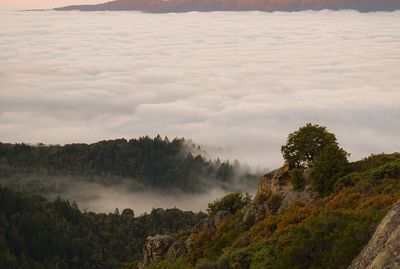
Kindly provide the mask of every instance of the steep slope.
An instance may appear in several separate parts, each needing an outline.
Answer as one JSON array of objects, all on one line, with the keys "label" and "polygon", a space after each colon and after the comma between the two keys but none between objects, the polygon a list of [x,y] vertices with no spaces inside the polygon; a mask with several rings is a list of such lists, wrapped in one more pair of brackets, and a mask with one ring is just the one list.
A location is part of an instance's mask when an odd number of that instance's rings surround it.
[{"label": "steep slope", "polygon": [[362,251],[357,258],[353,260],[352,264],[347,269],[359,269],[400,268],[400,200],[387,215],[386,215],[377,228],[373,236],[367,245]]},{"label": "steep slope", "polygon": [[64,11],[69,10],[94,11],[117,10],[132,10],[157,13],[172,12],[182,12],[199,11],[203,12],[214,11],[247,11],[254,10],[271,12],[274,11],[287,11],[318,10],[329,9],[334,10],[351,9],[363,12],[384,11],[391,11],[400,9],[400,1],[396,0],[170,0],[166,1],[160,0],[117,0],[95,5],[79,5],[56,8],[56,10]]},{"label": "steep slope", "polygon": [[[291,187],[292,175],[285,166],[260,178],[258,193],[253,202],[232,214],[221,212],[225,217],[216,223],[215,216],[209,216],[194,227],[191,234],[179,238],[180,244],[185,243],[186,249],[178,256],[168,255],[168,248],[155,259],[147,259],[148,264],[140,268],[215,268],[231,268],[256,269],[260,268],[279,269],[295,268],[300,269],[314,268],[335,269],[347,268],[371,238],[372,234],[376,230],[371,242],[354,262],[350,269],[373,268],[397,268],[400,206],[400,153],[376,155],[350,164],[346,174],[337,179],[335,192],[323,197],[319,196],[310,189],[306,180],[306,187],[302,190],[296,191]],[[383,219],[397,201],[399,201],[391,212]],[[394,266],[385,267],[386,263]]]}]

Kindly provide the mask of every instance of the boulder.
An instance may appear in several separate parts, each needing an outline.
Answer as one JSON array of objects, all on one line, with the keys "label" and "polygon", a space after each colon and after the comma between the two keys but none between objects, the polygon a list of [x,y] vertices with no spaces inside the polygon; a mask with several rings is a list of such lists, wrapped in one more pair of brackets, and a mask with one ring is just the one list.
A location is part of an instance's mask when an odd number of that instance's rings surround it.
[{"label": "boulder", "polygon": [[173,260],[175,260],[182,257],[187,254],[188,250],[183,242],[179,240],[175,240],[171,245],[168,250],[167,253],[167,257]]},{"label": "boulder", "polygon": [[184,243],[182,241],[178,240],[171,236],[167,235],[156,235],[147,237],[145,244],[143,248],[144,257],[143,261],[138,265],[139,269],[146,269],[152,262],[156,262],[168,257],[172,260],[176,260],[176,259],[181,257],[187,253],[187,250]]},{"label": "boulder", "polygon": [[204,218],[206,219],[203,219],[195,225],[192,227],[191,232],[192,234],[196,234],[200,232],[201,231],[207,230],[211,230],[215,229],[215,227],[213,219],[208,218]]}]

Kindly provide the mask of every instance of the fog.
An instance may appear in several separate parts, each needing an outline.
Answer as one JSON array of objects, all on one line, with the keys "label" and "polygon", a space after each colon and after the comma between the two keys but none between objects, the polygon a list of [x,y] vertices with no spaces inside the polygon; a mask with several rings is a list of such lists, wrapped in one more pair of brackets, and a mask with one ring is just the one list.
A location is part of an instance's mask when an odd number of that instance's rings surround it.
[{"label": "fog", "polygon": [[229,185],[216,184],[212,185],[210,183],[197,186],[203,191],[187,192],[177,189],[172,186],[167,190],[146,186],[131,178],[123,178],[107,176],[79,176],[63,175],[53,176],[33,172],[28,174],[18,173],[9,177],[0,177],[0,184],[24,193],[37,194],[52,200],[58,197],[71,201],[75,201],[80,209],[87,212],[107,213],[114,212],[117,207],[121,211],[126,208],[132,208],[137,216],[146,212],[150,213],[153,208],[178,208],[182,210],[188,210],[196,212],[201,211],[205,212],[209,203],[229,193],[237,191],[246,192],[254,196],[256,189],[256,182],[242,182],[235,178]]},{"label": "fog", "polygon": [[[208,204],[218,198],[220,198],[229,193],[228,190],[220,188],[212,188],[209,192],[189,194],[175,191],[167,192],[145,191],[137,192],[128,190],[124,185],[111,186],[107,187],[97,184],[92,183],[90,184],[84,184],[78,189],[69,190],[61,195],[66,199],[76,201],[80,209],[84,211],[103,212],[113,212],[117,207],[120,211],[126,208],[132,208],[137,216],[145,212],[150,213],[153,208],[178,208],[182,210],[194,211],[195,212],[201,211],[205,212]],[[51,199],[55,196],[49,196]]]},{"label": "fog", "polygon": [[322,124],[336,134],[342,146],[356,159],[374,153],[400,151],[400,67],[400,12],[362,14],[351,11],[298,12],[294,13],[224,12],[174,14],[146,14],[131,12],[2,12],[0,28],[0,141],[5,142],[55,143],[90,142],[121,137],[130,138],[145,135],[182,136],[215,150],[218,154],[238,159],[255,167],[274,168],[282,163],[280,148],[288,134],[307,122]]}]

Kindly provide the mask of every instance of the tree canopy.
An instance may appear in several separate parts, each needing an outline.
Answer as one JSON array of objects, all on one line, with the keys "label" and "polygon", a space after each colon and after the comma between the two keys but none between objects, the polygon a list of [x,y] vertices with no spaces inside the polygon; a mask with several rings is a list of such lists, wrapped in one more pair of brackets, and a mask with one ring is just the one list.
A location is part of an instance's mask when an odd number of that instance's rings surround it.
[{"label": "tree canopy", "polygon": [[337,145],[337,140],[334,134],[327,131],[326,127],[315,124],[308,123],[300,129],[292,133],[288,136],[286,144],[281,147],[281,151],[290,168],[306,166],[310,165],[316,157],[326,146],[331,145]]},{"label": "tree canopy", "polygon": [[348,167],[347,152],[335,145],[329,145],[322,150],[318,157],[315,161],[311,176],[313,188],[314,190],[323,195],[326,195],[333,191],[336,182],[344,173]]},{"label": "tree canopy", "polygon": [[98,183],[117,183],[123,179],[133,182],[139,182],[142,186],[164,189],[179,189],[191,192],[205,191],[207,187],[222,184],[226,185],[235,179],[239,179],[243,182],[248,181],[255,183],[258,176],[250,173],[249,169],[242,165],[234,165],[228,161],[213,160],[207,159],[199,153],[201,149],[192,142],[179,137],[169,141],[167,137],[163,139],[159,136],[152,138],[147,136],[136,139],[117,139],[88,144],[45,145],[41,144],[35,145],[0,143],[0,176],[6,179],[19,174],[46,176],[74,176],[89,177]]},{"label": "tree canopy", "polygon": [[348,164],[347,158],[349,154],[344,149],[340,148],[338,143],[334,134],[327,131],[326,127],[309,123],[289,135],[286,144],[282,146],[281,150],[284,158],[289,165],[291,172],[291,178],[294,190],[301,190],[304,186],[304,179],[302,179],[302,174],[303,168],[311,168],[311,172],[310,177],[312,182],[313,190],[322,195],[326,195],[333,191],[335,183],[347,168]]},{"label": "tree canopy", "polygon": [[150,213],[135,217],[131,209],[124,209],[120,215],[118,210],[110,214],[83,213],[79,210],[76,204],[59,198],[52,202],[48,201],[41,197],[19,193],[0,186],[0,267],[5,269],[12,268],[42,269],[53,268],[121,268],[123,263],[131,263],[142,258],[142,248],[147,236],[161,233],[177,234],[188,230],[206,216],[204,213],[196,213],[175,209],[153,209]]},{"label": "tree canopy", "polygon": [[219,199],[217,199],[213,202],[208,204],[208,207],[207,212],[211,215],[215,215],[217,212],[222,211],[228,211],[233,214],[238,210],[249,204],[251,201],[251,196],[247,193],[244,194],[240,192],[236,192],[236,193],[227,194],[227,195]]}]

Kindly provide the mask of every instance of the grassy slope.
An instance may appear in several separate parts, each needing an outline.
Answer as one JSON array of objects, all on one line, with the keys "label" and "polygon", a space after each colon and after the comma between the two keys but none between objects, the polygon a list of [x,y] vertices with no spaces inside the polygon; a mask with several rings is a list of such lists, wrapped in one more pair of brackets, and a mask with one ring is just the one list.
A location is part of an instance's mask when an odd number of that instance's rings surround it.
[{"label": "grassy slope", "polygon": [[242,222],[242,213],[238,211],[235,217],[221,225],[217,230],[209,234],[205,233],[199,235],[197,239],[197,247],[182,260],[175,263],[164,261],[151,267],[156,268],[255,268],[316,268],[333,269],[346,268],[370,238],[374,230],[382,218],[400,197],[400,153],[373,156],[357,162],[352,163],[348,173],[337,182],[335,192],[308,205],[296,203],[280,214],[270,215],[252,226]]}]

